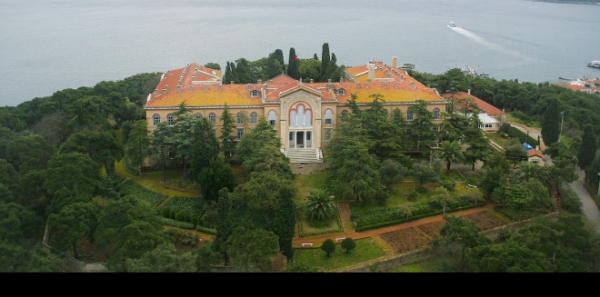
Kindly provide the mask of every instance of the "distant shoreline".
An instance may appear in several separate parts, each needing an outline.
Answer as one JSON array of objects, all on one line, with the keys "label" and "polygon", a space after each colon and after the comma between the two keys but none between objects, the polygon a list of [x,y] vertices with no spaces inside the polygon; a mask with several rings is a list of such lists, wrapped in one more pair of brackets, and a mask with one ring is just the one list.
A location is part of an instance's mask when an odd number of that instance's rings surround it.
[{"label": "distant shoreline", "polygon": [[557,3],[576,4],[585,4],[596,5],[600,5],[600,0],[592,1],[588,1],[584,2],[580,1],[559,0],[530,0],[528,1],[534,2],[538,2]]}]

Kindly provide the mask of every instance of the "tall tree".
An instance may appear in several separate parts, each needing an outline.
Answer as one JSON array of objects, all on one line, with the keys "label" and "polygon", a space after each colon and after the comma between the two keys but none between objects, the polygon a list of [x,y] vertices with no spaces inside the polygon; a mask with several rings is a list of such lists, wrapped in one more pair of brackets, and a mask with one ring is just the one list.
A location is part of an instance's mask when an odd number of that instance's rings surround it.
[{"label": "tall tree", "polygon": [[51,214],[48,219],[49,223],[49,229],[51,236],[50,244],[54,250],[65,252],[70,249],[76,259],[79,259],[78,246],[78,242],[82,239],[87,237],[93,243],[93,236],[97,223],[97,216],[98,210],[95,204],[91,202],[86,203],[76,203],[66,206],[57,214]]},{"label": "tall tree", "polygon": [[299,79],[299,58],[298,58],[294,48],[290,48],[289,53],[288,65],[287,70],[287,74],[291,77],[295,79]]},{"label": "tall tree", "polygon": [[148,133],[146,121],[144,120],[139,120],[133,123],[132,129],[129,134],[128,140],[125,146],[125,154],[131,164],[136,166],[141,171],[144,159],[148,156],[148,148],[150,144],[150,137]]},{"label": "tall tree", "polygon": [[[587,170],[587,167],[591,165],[594,157],[594,154],[598,148],[596,137],[593,126],[588,124],[584,127],[583,131],[582,140],[581,146],[577,157],[578,159],[578,166],[583,170]],[[586,171],[586,178],[588,175]]]},{"label": "tall tree", "polygon": [[433,126],[432,122],[433,118],[433,113],[427,109],[427,103],[423,100],[417,100],[415,104],[410,106],[407,110],[413,114],[413,120],[409,124],[409,129],[411,129],[411,134],[412,142],[419,151],[424,155],[428,155],[431,147],[434,143],[435,139],[435,135],[433,131]]},{"label": "tall tree", "polygon": [[121,160],[123,153],[123,149],[117,138],[115,131],[111,130],[96,131],[90,130],[82,130],[70,136],[59,148],[59,153],[78,152],[88,156],[97,163],[99,167],[104,167],[108,173],[114,172],[114,162]]},{"label": "tall tree", "polygon": [[99,176],[99,166],[89,156],[76,152],[54,155],[49,161],[49,166],[47,172],[47,177],[43,184],[44,188],[48,190],[49,193],[54,194],[63,189],[68,190],[80,197],[91,198],[96,187]]},{"label": "tall tree", "polygon": [[171,153],[173,149],[173,142],[172,138],[174,133],[172,127],[168,126],[166,122],[160,122],[157,126],[152,135],[150,148],[149,152],[150,154],[162,171],[162,182],[164,183],[166,180],[166,167]]},{"label": "tall tree", "polygon": [[209,161],[209,166],[203,168],[197,179],[203,197],[208,200],[216,201],[219,197],[219,193],[221,189],[226,188],[232,192],[237,184],[237,179],[229,163],[225,162],[222,156],[217,156]]},{"label": "tall tree", "polygon": [[235,147],[235,138],[232,134],[235,127],[235,121],[232,114],[229,110],[227,103],[225,103],[223,109],[220,119],[222,121],[221,136],[219,137],[221,141],[221,147],[224,154],[226,160],[230,160],[234,151]]},{"label": "tall tree", "polygon": [[332,174],[328,178],[329,187],[333,193],[351,197],[357,202],[377,197],[384,188],[380,180],[378,161],[375,156],[369,153],[368,149],[371,142],[365,135],[365,131],[361,126],[359,121],[360,119],[353,114],[346,123],[338,127],[335,135],[330,142],[325,148],[325,156]]},{"label": "tall tree", "polygon": [[320,81],[325,82],[326,82],[328,78],[328,74],[329,66],[331,59],[330,54],[329,47],[328,43],[324,43],[322,47],[321,63],[321,67],[320,71],[321,75],[320,77]]},{"label": "tall tree", "polygon": [[273,223],[273,231],[278,238],[280,250],[287,260],[287,264],[291,262],[293,258],[294,252],[292,245],[292,241],[295,234],[296,218],[296,206],[294,200],[297,190],[296,188],[289,187],[281,190],[278,203],[279,205],[275,219]]},{"label": "tall tree", "polygon": [[211,245],[211,249],[216,252],[220,253],[225,264],[226,267],[229,262],[229,257],[227,252],[227,248],[225,243],[233,231],[232,222],[232,216],[231,212],[232,208],[232,201],[229,195],[230,190],[226,188],[223,188],[218,192],[219,196],[217,204],[217,212],[218,220],[216,223],[216,234],[214,240]]},{"label": "tall tree", "polygon": [[271,232],[261,229],[253,229],[247,230],[241,226],[237,226],[227,240],[226,244],[228,253],[236,264],[244,271],[248,270],[252,267],[256,267],[262,272],[267,272],[271,270],[273,266],[271,258],[275,256],[279,250],[279,245],[277,236]]},{"label": "tall tree", "polygon": [[541,135],[544,142],[547,147],[559,140],[560,129],[561,121],[561,115],[560,115],[558,99],[556,97],[552,97],[549,101],[547,108],[542,118],[541,125]]},{"label": "tall tree", "polygon": [[204,117],[199,120],[200,121],[195,122],[192,135],[192,149],[190,157],[190,163],[191,167],[189,171],[190,178],[193,179],[197,178],[200,173],[205,167],[209,166],[209,161],[219,155],[220,149],[218,140],[213,130],[213,125],[208,118]]}]

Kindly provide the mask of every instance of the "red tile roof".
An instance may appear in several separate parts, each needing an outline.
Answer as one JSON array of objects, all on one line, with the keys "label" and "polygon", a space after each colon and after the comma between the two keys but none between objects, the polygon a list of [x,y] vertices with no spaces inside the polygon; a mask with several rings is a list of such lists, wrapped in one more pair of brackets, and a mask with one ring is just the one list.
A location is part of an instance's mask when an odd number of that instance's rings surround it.
[{"label": "red tile roof", "polygon": [[[285,74],[279,75],[267,81],[253,84],[235,84],[221,82],[220,72],[193,63],[183,68],[168,71],[164,74],[155,91],[149,98],[146,104],[146,108],[177,107],[185,100],[187,106],[219,106],[225,103],[229,105],[257,105],[280,100],[280,95],[295,90],[303,90],[317,95],[323,100],[334,100],[341,103],[347,102],[354,93],[357,97],[357,102],[364,103],[372,102],[370,95],[380,94],[386,102],[410,102],[418,100],[433,101],[445,101],[434,89],[428,88],[410,76],[403,70],[385,65],[381,62],[373,61],[372,66],[372,80],[368,79],[368,65],[346,68],[347,72],[354,81],[348,81],[327,83],[323,82],[309,83],[296,80]],[[260,92],[259,97],[250,97],[251,90],[256,90]],[[340,89],[344,90],[344,94],[337,94]]]},{"label": "red tile roof", "polygon": [[[452,100],[457,103],[460,99],[472,99],[474,104],[483,112],[491,116],[501,116],[505,114],[503,111],[477,97],[465,92],[458,92],[460,93],[453,94],[449,93],[444,95],[444,97]],[[467,100],[467,105],[469,104]]]},{"label": "red tile roof", "polygon": [[543,157],[543,156],[542,152],[536,149],[531,149],[527,152],[529,158],[530,157],[537,156],[541,158]]}]

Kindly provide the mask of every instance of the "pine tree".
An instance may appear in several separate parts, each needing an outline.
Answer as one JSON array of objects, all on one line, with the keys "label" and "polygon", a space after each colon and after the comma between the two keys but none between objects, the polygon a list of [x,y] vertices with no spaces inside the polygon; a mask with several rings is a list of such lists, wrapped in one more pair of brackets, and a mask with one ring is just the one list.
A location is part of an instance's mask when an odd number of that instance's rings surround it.
[{"label": "pine tree", "polygon": [[578,156],[578,164],[581,169],[586,170],[592,163],[594,156],[594,154],[598,148],[593,126],[588,124],[584,128],[582,137],[582,141],[580,149]]},{"label": "pine tree", "polygon": [[324,43],[322,47],[321,68],[320,72],[321,72],[320,82],[321,81],[323,82],[327,81],[328,77],[328,73],[327,73],[329,66],[331,58],[330,59],[330,54],[329,47],[328,43]]},{"label": "pine tree", "polygon": [[541,125],[541,134],[543,139],[546,146],[549,146],[559,140],[561,117],[559,110],[558,101],[556,98],[552,98],[549,103],[543,118]]}]

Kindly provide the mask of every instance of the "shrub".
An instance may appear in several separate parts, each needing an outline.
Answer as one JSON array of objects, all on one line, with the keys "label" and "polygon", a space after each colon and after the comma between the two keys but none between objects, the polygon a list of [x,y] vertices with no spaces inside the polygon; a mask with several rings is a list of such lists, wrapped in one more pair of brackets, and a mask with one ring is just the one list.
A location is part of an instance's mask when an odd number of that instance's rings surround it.
[{"label": "shrub", "polygon": [[568,188],[565,193],[561,196],[560,204],[561,208],[575,214],[580,214],[582,211],[582,203],[575,192],[570,188]]},{"label": "shrub", "polygon": [[326,253],[326,257],[330,257],[331,255],[335,250],[335,244],[333,240],[332,239],[328,239],[324,241],[321,247],[321,251],[322,250]]},{"label": "shrub", "polygon": [[167,207],[164,207],[161,209],[161,213],[163,217],[168,218],[170,217],[170,213],[171,209]]},{"label": "shrub", "polygon": [[451,191],[455,190],[456,182],[452,180],[445,180],[441,182],[441,185],[449,191]]},{"label": "shrub", "polygon": [[171,209],[170,208],[169,214],[169,218],[171,219],[175,219],[176,214],[175,210]]},{"label": "shrub", "polygon": [[416,190],[412,189],[409,192],[407,197],[408,201],[414,202],[415,201],[419,198],[420,195],[419,194]]}]

